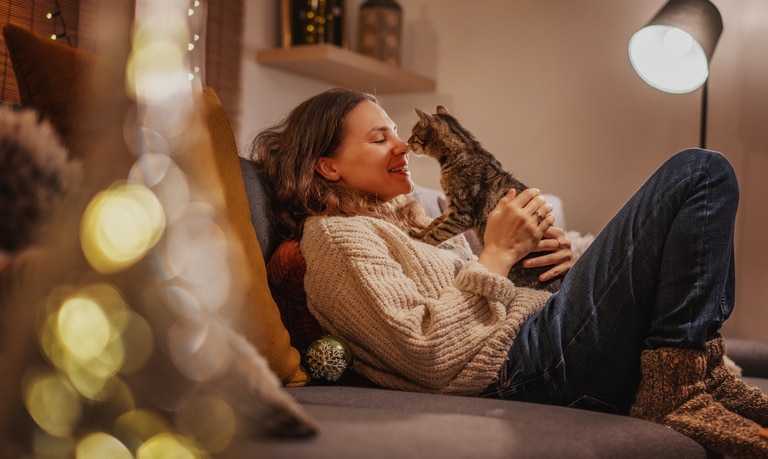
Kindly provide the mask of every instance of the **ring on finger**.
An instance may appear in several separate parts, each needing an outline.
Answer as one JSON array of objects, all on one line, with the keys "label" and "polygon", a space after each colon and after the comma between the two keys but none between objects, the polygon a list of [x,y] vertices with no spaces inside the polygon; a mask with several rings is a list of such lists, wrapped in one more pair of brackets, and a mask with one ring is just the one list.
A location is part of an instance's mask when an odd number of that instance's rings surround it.
[{"label": "ring on finger", "polygon": [[559,251],[562,247],[562,243],[561,242],[558,237],[558,239],[556,239],[557,245],[555,251]]},{"label": "ring on finger", "polygon": [[544,218],[545,220],[545,216],[543,216],[538,210],[534,212],[534,214],[537,218],[538,216],[539,223],[543,222]]}]

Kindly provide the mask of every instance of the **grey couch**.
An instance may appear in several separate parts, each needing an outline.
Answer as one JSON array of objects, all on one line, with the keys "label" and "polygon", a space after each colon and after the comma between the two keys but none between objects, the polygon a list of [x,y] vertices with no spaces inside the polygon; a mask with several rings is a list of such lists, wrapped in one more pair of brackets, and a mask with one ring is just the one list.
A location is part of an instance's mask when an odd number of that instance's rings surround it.
[{"label": "grey couch", "polygon": [[[433,457],[448,458],[537,458],[558,457],[581,458],[694,458],[717,457],[689,438],[654,423],[627,417],[568,408],[499,400],[402,392],[370,387],[312,385],[286,389],[318,422],[321,432],[311,439],[259,439],[236,444],[228,452],[227,457],[383,458]],[[268,224],[270,217],[262,180],[249,161],[241,158],[240,162],[249,202],[252,220],[266,259],[275,250],[275,242],[269,237]],[[768,392],[768,342],[728,340],[728,353],[743,369],[746,381]],[[420,198],[435,212],[439,192],[419,188]]]}]

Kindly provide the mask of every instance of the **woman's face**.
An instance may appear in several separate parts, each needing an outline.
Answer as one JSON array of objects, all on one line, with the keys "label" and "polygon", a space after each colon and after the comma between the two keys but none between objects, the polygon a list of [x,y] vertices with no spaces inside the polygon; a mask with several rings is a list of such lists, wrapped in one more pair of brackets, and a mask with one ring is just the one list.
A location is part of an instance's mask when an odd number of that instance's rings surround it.
[{"label": "woman's face", "polygon": [[375,195],[382,201],[387,201],[399,195],[411,192],[413,187],[408,166],[408,145],[397,136],[395,124],[378,104],[365,100],[359,104],[346,115],[345,123],[346,133],[340,145],[331,157],[323,157],[319,159],[316,168],[327,180],[340,181],[346,186]]}]

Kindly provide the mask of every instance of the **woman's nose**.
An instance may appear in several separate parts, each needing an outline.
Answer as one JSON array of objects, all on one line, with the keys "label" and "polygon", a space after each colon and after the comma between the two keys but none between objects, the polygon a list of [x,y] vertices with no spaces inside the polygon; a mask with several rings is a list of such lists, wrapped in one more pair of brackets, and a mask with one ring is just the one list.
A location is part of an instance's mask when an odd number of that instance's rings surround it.
[{"label": "woman's nose", "polygon": [[410,151],[410,147],[406,142],[399,138],[398,137],[398,141],[396,144],[396,153],[401,155],[404,154],[408,153]]}]

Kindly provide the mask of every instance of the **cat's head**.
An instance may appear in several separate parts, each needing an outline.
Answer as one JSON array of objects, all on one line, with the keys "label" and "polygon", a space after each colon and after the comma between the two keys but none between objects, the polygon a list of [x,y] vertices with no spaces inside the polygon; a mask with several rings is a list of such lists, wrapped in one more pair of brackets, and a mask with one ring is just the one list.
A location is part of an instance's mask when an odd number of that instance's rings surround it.
[{"label": "cat's head", "polygon": [[438,105],[435,114],[429,114],[415,107],[415,111],[420,118],[413,127],[408,143],[412,151],[417,154],[424,154],[431,156],[438,154],[437,149],[431,148],[436,140],[442,138],[449,128],[448,124],[451,117],[447,109],[443,105]]}]

